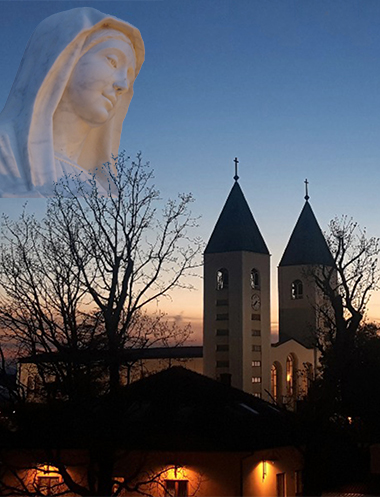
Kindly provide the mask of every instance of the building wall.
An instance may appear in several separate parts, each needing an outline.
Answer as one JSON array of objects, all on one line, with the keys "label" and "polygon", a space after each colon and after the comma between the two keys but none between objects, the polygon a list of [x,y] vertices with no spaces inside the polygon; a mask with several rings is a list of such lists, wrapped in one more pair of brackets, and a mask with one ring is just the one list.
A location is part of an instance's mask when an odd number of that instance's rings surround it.
[{"label": "building wall", "polygon": [[[120,458],[115,467],[114,477],[122,479],[131,474],[137,467],[145,471],[145,475],[159,475],[158,480],[149,486],[141,487],[155,497],[165,497],[165,480],[184,480],[188,482],[188,495],[195,495],[199,497],[208,497],[253,496],[272,497],[277,495],[276,486],[277,475],[285,473],[286,491],[285,496],[291,497],[296,495],[295,472],[302,470],[303,466],[302,456],[298,450],[292,447],[286,447],[267,450],[251,452],[138,452],[127,453]],[[26,467],[36,465],[33,469],[18,470],[27,487],[32,491],[34,485],[38,484],[38,476],[58,477],[51,466],[46,473],[37,461],[44,460],[43,452],[23,452],[8,454],[8,461],[15,465]],[[71,477],[76,481],[85,483],[86,454],[82,451],[67,451],[62,453],[63,460],[71,461],[73,466],[67,465],[67,469]],[[9,473],[7,479],[8,484],[17,486],[17,479]],[[138,497],[139,493],[122,491],[120,495]],[[263,461],[266,465],[266,475],[263,477]],[[134,482],[141,481],[141,475]],[[69,496],[74,494],[64,494]]]},{"label": "building wall", "polygon": [[[290,408],[294,402],[306,395],[308,388],[308,365],[312,365],[312,373],[314,378],[318,370],[320,354],[316,348],[307,348],[294,340],[290,340],[284,343],[271,346],[271,364],[276,366],[279,374],[278,383],[278,397],[276,400],[278,403],[288,405]],[[292,356],[295,368],[295,377],[296,385],[294,395],[290,398],[287,391],[287,369],[286,365],[288,356]],[[273,396],[272,386],[271,391]]]},{"label": "building wall", "polygon": [[295,447],[285,447],[272,450],[264,451],[260,451],[244,461],[244,482],[243,495],[263,497],[280,495],[277,488],[279,475],[283,475],[283,479],[285,484],[284,495],[288,497],[302,495],[302,477],[303,459],[301,453]]},{"label": "building wall", "polygon": [[[205,254],[204,267],[204,333],[203,342],[204,374],[218,380],[223,375],[230,375],[232,386],[254,394],[258,394],[265,398],[264,391],[269,388],[270,322],[270,255],[257,254],[250,252],[230,252],[219,254]],[[222,267],[228,271],[228,288],[217,289],[217,273]],[[251,271],[254,267],[260,273],[260,288],[252,289],[251,284]],[[258,309],[252,309],[252,299],[254,295],[260,299],[260,305]],[[252,383],[252,377],[261,378],[261,383]],[[261,366],[252,366],[252,361],[260,361]],[[217,350],[221,346],[229,350]]]}]

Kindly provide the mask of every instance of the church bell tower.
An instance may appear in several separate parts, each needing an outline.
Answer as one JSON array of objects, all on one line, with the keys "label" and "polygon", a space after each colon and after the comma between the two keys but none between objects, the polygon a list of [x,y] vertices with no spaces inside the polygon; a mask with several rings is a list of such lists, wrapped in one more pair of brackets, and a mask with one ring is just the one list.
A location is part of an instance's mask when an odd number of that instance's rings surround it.
[{"label": "church bell tower", "polygon": [[307,179],[305,182],[306,188],[305,203],[289,240],[278,267],[279,317],[279,343],[284,342],[290,339],[295,339],[304,346],[310,348],[316,345],[316,331],[324,327],[318,309],[324,302],[323,297],[314,280],[310,275],[312,270],[318,267],[324,267],[333,268],[335,263],[317,220],[309,203],[308,184]]},{"label": "church bell tower", "polygon": [[267,398],[266,391],[270,391],[270,254],[238,182],[237,167],[238,162],[235,158],[235,181],[210,238],[204,253],[204,335],[203,339],[204,371],[207,376],[229,383],[235,387],[263,398]]}]

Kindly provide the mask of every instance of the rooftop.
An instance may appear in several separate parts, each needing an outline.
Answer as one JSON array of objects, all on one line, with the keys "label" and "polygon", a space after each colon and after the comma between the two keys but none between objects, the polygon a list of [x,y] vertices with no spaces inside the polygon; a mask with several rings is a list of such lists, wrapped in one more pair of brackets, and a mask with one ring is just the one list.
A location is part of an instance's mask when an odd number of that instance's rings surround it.
[{"label": "rooftop", "polygon": [[269,254],[268,249],[257,225],[242,191],[237,181],[235,181],[210,238],[205,250],[205,254],[214,253],[220,253],[238,251],[247,251],[265,254]]},{"label": "rooftop", "polygon": [[328,246],[325,238],[310,205],[307,199],[295,226],[278,267],[301,265],[317,265],[334,266],[334,260]]},{"label": "rooftop", "polygon": [[85,401],[80,406],[63,403],[48,407],[43,405],[25,405],[22,411],[16,413],[13,425],[19,427],[3,439],[6,445],[39,447],[60,445],[67,448],[84,447],[94,442],[94,432],[98,443],[105,437],[108,443],[112,443],[121,448],[141,450],[224,451],[250,451],[296,444],[296,431],[293,415],[242,391],[181,367],[172,367],[131,384],[123,389],[117,399],[109,400],[106,396],[93,402]]}]

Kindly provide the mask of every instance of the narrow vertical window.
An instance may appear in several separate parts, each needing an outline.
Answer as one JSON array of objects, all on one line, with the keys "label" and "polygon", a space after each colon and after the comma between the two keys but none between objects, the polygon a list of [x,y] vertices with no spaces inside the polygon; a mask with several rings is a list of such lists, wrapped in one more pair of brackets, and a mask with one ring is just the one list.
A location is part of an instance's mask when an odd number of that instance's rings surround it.
[{"label": "narrow vertical window", "polygon": [[303,297],[303,285],[301,281],[300,280],[296,280],[292,282],[291,287],[291,296],[292,300],[296,300],[304,298]]},{"label": "narrow vertical window", "polygon": [[260,289],[260,275],[259,271],[255,268],[254,268],[251,270],[250,279],[251,288],[254,289]]},{"label": "narrow vertical window", "polygon": [[229,284],[228,271],[227,269],[223,268],[222,268],[217,271],[216,278],[216,286],[217,290],[227,289]]},{"label": "narrow vertical window", "polygon": [[278,399],[278,370],[275,364],[273,364],[271,368],[271,393],[273,398],[277,403]]},{"label": "narrow vertical window", "polygon": [[286,375],[287,395],[289,396],[293,396],[295,392],[295,370],[294,359],[292,355],[288,355],[286,363]]}]

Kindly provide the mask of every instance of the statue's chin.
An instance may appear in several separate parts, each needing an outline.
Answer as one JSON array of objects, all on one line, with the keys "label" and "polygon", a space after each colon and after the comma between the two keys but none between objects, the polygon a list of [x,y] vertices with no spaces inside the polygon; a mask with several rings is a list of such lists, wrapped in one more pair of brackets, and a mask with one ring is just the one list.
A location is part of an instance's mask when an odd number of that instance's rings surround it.
[{"label": "statue's chin", "polygon": [[95,113],[95,112],[90,116],[86,119],[86,123],[92,128],[96,128],[101,126],[105,124],[110,118],[112,113],[106,110],[107,109],[102,109]]}]

